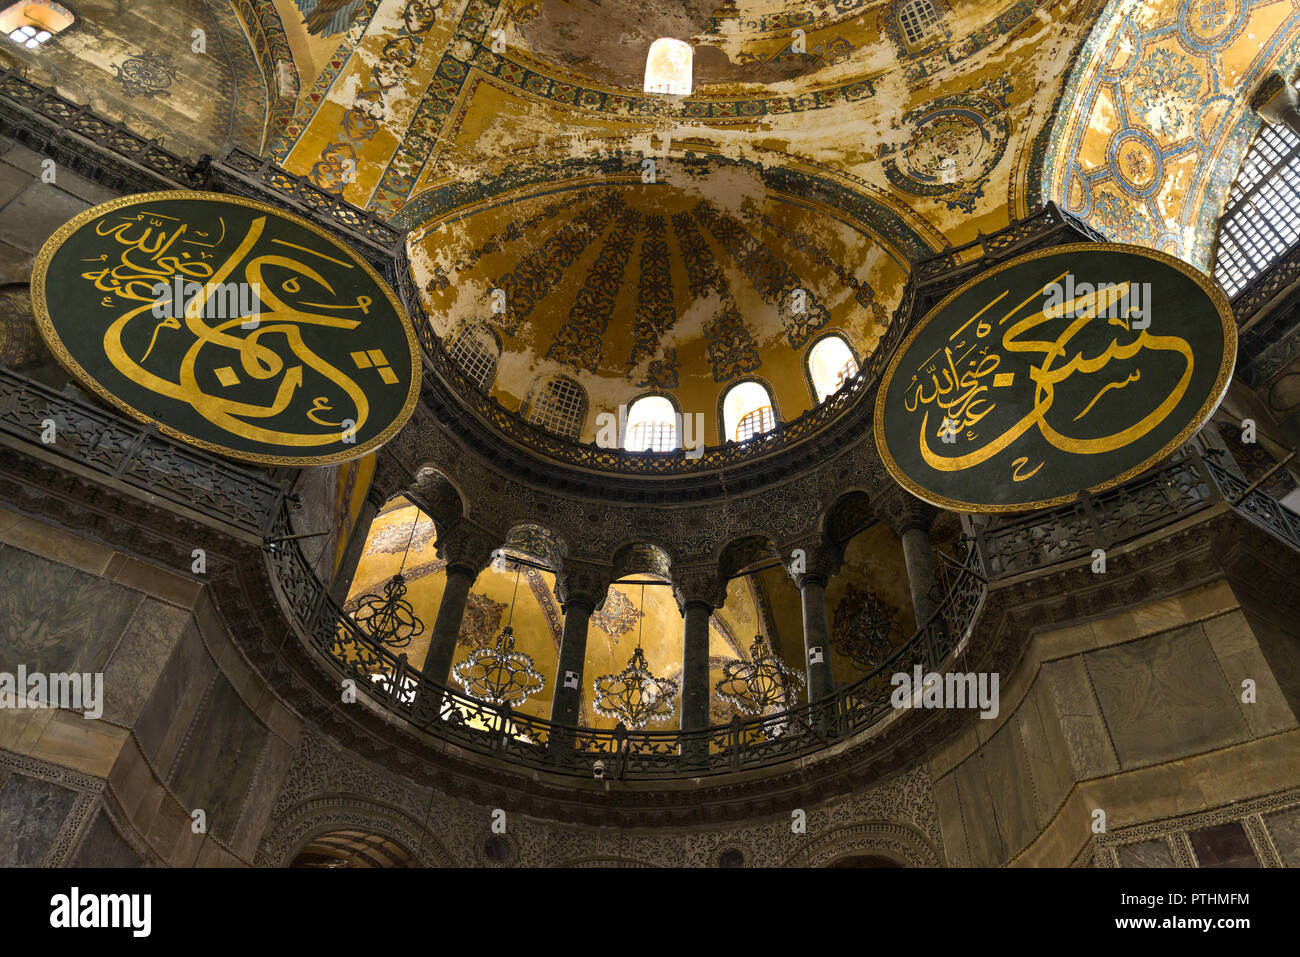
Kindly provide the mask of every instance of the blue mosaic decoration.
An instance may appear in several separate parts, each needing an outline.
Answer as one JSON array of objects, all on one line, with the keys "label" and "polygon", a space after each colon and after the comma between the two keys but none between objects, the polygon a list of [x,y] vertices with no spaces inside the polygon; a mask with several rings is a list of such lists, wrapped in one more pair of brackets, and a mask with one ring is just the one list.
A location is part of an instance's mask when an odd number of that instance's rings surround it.
[{"label": "blue mosaic decoration", "polygon": [[1009,129],[1004,113],[1009,83],[992,88],[992,93],[968,93],[939,97],[909,112],[902,122],[915,128],[906,146],[886,157],[883,164],[886,177],[894,187],[908,194],[933,198],[944,203],[948,209],[971,213],[993,171],[1004,155],[1009,137]]},{"label": "blue mosaic decoration", "polygon": [[[1132,20],[1123,0],[1110,0],[1076,58],[1076,65],[1061,96],[1050,131],[1035,143],[1029,174],[1041,187],[1030,199],[1049,198],[1112,239],[1155,248],[1180,257],[1204,270],[1209,268],[1218,219],[1258,121],[1245,98],[1268,72],[1279,71],[1291,76],[1300,58],[1300,4],[1291,3],[1282,18],[1262,22],[1253,15],[1264,8],[1279,9],[1276,0],[1170,0],[1166,14]],[[1078,160],[1099,108],[1115,116],[1102,164],[1086,169]],[[1220,58],[1252,25],[1258,24],[1257,51],[1244,71],[1225,78]],[[1175,169],[1180,178],[1176,192],[1168,189]]]}]

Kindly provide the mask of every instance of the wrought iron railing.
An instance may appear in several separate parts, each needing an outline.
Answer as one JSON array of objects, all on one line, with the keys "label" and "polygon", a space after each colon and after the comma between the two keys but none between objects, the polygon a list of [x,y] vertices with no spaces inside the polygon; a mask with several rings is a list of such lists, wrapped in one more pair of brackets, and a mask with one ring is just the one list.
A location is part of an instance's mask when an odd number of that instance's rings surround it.
[{"label": "wrought iron railing", "polygon": [[926,673],[935,669],[955,648],[977,618],[985,591],[973,551],[965,563],[945,571],[945,599],[917,632],[865,676],[824,699],[781,712],[696,731],[599,729],[563,726],[524,713],[490,705],[426,678],[406,658],[375,642],[335,603],[290,534],[289,515],[284,509],[266,551],[272,573],[295,624],[309,643],[359,686],[399,714],[438,737],[473,751],[564,774],[591,777],[597,762],[603,763],[606,777],[631,780],[716,774],[762,767],[807,755],[870,726],[893,710],[891,676],[920,665]]},{"label": "wrought iron railing", "polygon": [[56,391],[0,366],[0,440],[39,457],[60,459],[80,470],[219,521],[242,537],[263,542],[271,580],[296,631],[340,672],[393,711],[441,739],[526,766],[587,778],[600,761],[607,777],[631,780],[699,776],[760,768],[805,756],[863,731],[893,711],[891,676],[920,666],[925,673],[936,671],[959,649],[980,616],[988,582],[1067,561],[1165,527],[1220,500],[1300,553],[1300,517],[1248,482],[1192,450],[1116,489],[980,531],[961,559],[940,566],[941,603],[919,629],[863,677],[808,705],[698,731],[629,731],[560,726],[534,716],[490,705],[427,679],[402,656],[375,642],[331,598],[294,535],[286,491],[258,471],[242,468],[172,440],[75,395]]},{"label": "wrought iron railing", "polygon": [[268,157],[259,157],[239,147],[233,147],[217,162],[212,164],[208,188],[265,200],[272,196],[277,203],[316,223],[345,233],[347,239],[373,262],[389,266],[404,246],[405,231],[390,225],[379,215],[346,202],[339,194],[322,189],[305,176],[289,173]]},{"label": "wrought iron railing", "polygon": [[0,365],[0,442],[7,436],[96,474],[214,519],[250,540],[260,542],[267,536],[287,491],[262,473],[242,468],[159,434],[154,426],[131,422],[89,401],[42,385]]},{"label": "wrought iron railing", "polygon": [[1193,449],[1186,448],[1165,464],[1122,485],[1094,495],[1083,492],[1072,503],[1003,521],[975,533],[984,573],[990,580],[1002,579],[1091,555],[1096,548],[1105,549],[1167,526],[1222,500],[1233,507],[1238,513],[1300,551],[1300,517],[1267,494]]},{"label": "wrought iron railing", "polygon": [[[467,749],[531,767],[582,777],[591,776],[599,761],[607,778],[637,780],[702,776],[761,768],[806,756],[863,731],[895,710],[893,676],[921,667],[923,674],[935,671],[959,648],[980,616],[989,581],[1056,564],[1131,540],[1223,501],[1300,552],[1300,517],[1195,451],[1187,450],[1170,462],[1118,488],[980,532],[962,559],[939,566],[942,602],[917,631],[864,676],[823,699],[783,711],[697,731],[614,730],[561,726],[534,716],[490,705],[426,678],[401,655],[374,642],[331,598],[293,539],[268,545],[269,563],[297,627],[317,650],[379,701],[428,732]],[[273,540],[290,534],[288,510],[281,513]]]},{"label": "wrought iron railing", "polygon": [[201,188],[202,174],[200,168],[164,148],[158,140],[141,137],[119,122],[110,122],[91,111],[88,105],[73,103],[50,89],[27,81],[16,69],[0,69],[0,127],[5,134],[99,183],[111,183],[126,192],[179,188]]},{"label": "wrought iron railing", "polygon": [[320,189],[304,176],[289,173],[268,158],[259,157],[235,145],[216,162],[205,157],[193,162],[165,149],[158,140],[141,137],[122,124],[99,117],[86,105],[78,105],[48,88],[30,82],[14,69],[0,69],[0,131],[55,159],[62,165],[95,181],[127,193],[182,188],[248,196],[292,211],[344,237],[377,266],[389,270],[405,240],[405,231],[390,225],[379,215],[346,202],[339,194]]}]

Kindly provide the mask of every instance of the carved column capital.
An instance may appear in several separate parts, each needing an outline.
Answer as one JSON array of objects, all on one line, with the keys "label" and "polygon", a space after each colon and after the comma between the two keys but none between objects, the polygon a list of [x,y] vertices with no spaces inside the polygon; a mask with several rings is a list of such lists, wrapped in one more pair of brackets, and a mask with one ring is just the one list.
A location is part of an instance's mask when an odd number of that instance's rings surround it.
[{"label": "carved column capital", "polygon": [[918,528],[928,534],[938,511],[935,507],[917,498],[902,488],[897,486],[875,500],[875,507],[878,517],[890,527],[900,538],[910,529]]},{"label": "carved column capital", "polygon": [[726,586],[715,564],[708,565],[673,567],[671,575],[673,594],[681,614],[685,615],[687,605],[693,603],[705,604],[712,610],[719,608],[725,603]]},{"label": "carved column capital", "polygon": [[592,611],[600,609],[603,605],[612,578],[612,567],[607,563],[565,556],[556,573],[556,594],[562,606],[577,603]]},{"label": "carved column capital", "polygon": [[798,588],[802,590],[806,583],[826,584],[843,566],[843,549],[821,536],[811,536],[785,543],[780,549],[784,566]]},{"label": "carved column capital", "polygon": [[1296,87],[1281,74],[1276,72],[1265,77],[1251,98],[1250,105],[1265,121],[1273,125],[1285,126],[1300,134],[1300,97],[1297,93]]},{"label": "carved column capital", "polygon": [[413,479],[406,467],[391,454],[387,454],[385,449],[381,448],[375,454],[375,467],[365,499],[377,508],[382,508],[388,501],[408,488]]},{"label": "carved column capital", "polygon": [[475,578],[490,563],[493,551],[500,545],[493,536],[467,522],[460,522],[448,528],[440,528],[436,544],[436,555],[446,562],[448,574],[458,568]]}]

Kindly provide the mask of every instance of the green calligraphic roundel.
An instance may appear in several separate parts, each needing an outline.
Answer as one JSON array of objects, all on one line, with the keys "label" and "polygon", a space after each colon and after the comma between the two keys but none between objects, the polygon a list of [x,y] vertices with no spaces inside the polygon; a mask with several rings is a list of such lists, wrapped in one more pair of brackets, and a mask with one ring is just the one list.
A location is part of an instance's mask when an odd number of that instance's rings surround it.
[{"label": "green calligraphic roundel", "polygon": [[1071,501],[1081,490],[1099,491],[1121,483],[1165,459],[1207,421],[1226,391],[1237,354],[1235,324],[1227,298],[1212,280],[1176,258],[1146,248],[1115,244],[1071,244],[1021,256],[984,273],[953,292],[917,324],[888,365],[876,400],[874,430],[879,452],[894,478],[916,496],[946,508],[968,511],[1020,511]]},{"label": "green calligraphic roundel", "polygon": [[250,462],[272,465],[323,465],[352,459],[372,451],[396,433],[412,415],[419,390],[420,357],[414,332],[402,306],[376,271],[348,247],[303,219],[256,201],[209,193],[174,191],[128,196],[87,210],[61,227],[42,248],[33,271],[32,300],[41,334],[58,361],[86,388],[141,421],[154,422],[162,432],[209,451]]}]

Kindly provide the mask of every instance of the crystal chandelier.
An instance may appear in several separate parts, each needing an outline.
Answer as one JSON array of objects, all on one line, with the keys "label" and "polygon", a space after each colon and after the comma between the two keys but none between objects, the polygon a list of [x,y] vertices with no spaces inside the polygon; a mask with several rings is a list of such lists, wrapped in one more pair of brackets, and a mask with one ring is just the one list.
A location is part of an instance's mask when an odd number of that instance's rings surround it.
[{"label": "crystal chandelier", "polygon": [[511,623],[522,565],[517,565],[516,583],[507,624],[497,637],[493,647],[477,649],[452,669],[455,677],[469,696],[494,704],[507,704],[516,707],[544,688],[544,678],[536,669],[531,656],[514,650],[514,637]]},{"label": "crystal chandelier", "polygon": [[373,591],[359,598],[352,613],[353,622],[376,642],[391,648],[403,648],[424,632],[425,624],[416,614],[412,605],[405,597],[407,590],[403,572],[420,513],[416,507],[407,545],[398,572],[384,584],[383,596]]},{"label": "crystal chandelier", "polygon": [[772,653],[765,638],[757,634],[750,648],[750,661],[728,661],[723,668],[723,678],[717,683],[715,690],[719,697],[732,704],[742,713],[752,716],[762,715],[777,706],[788,704],[793,695],[803,686],[805,679],[799,671],[790,669],[782,659]]},{"label": "crystal chandelier", "polygon": [[665,720],[673,714],[673,702],[678,690],[676,682],[652,675],[641,644],[641,637],[644,625],[644,583],[641,598],[641,616],[637,646],[623,671],[598,677],[594,683],[596,697],[593,703],[594,710],[602,716],[620,719],[629,729],[642,729],[648,722]]}]

